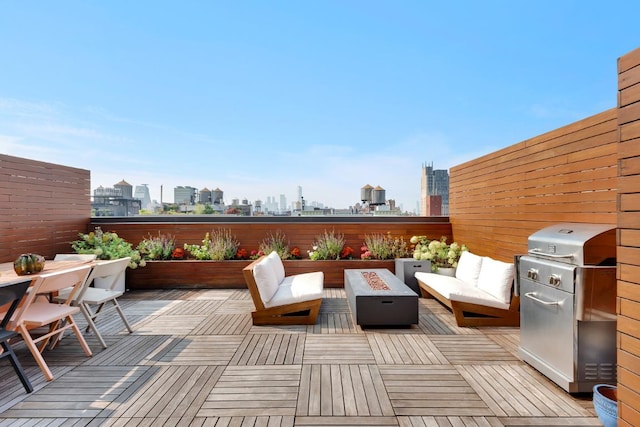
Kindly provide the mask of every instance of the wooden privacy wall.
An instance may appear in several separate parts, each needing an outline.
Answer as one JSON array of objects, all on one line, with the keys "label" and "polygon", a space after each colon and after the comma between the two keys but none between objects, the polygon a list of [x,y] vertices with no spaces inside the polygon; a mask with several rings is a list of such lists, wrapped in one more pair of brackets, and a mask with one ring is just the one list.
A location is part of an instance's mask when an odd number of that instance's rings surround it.
[{"label": "wooden privacy wall", "polygon": [[618,372],[619,426],[640,426],[640,48],[618,59],[618,118],[619,140],[618,148],[619,164],[618,204],[619,202],[618,229],[619,234],[617,258],[618,264]]},{"label": "wooden privacy wall", "polygon": [[617,110],[612,109],[452,168],[450,172],[450,218],[455,240],[467,244],[472,252],[513,263],[513,255],[526,253],[528,236],[543,227],[559,222],[572,222],[616,224],[617,218],[616,196],[617,192]]},{"label": "wooden privacy wall", "polygon": [[69,252],[69,242],[77,238],[78,233],[86,231],[90,218],[90,171],[0,154],[0,262],[11,262],[22,253],[31,252],[40,254],[49,259],[59,252]]}]

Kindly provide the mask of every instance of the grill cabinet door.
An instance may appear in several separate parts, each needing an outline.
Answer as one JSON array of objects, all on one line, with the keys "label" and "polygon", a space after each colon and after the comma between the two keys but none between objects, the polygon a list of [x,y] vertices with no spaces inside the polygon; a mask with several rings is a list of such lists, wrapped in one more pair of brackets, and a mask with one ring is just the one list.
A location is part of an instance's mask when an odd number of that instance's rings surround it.
[{"label": "grill cabinet door", "polygon": [[548,368],[565,378],[570,382],[574,380],[574,294],[520,277],[521,313],[521,331],[520,348],[531,355]]}]

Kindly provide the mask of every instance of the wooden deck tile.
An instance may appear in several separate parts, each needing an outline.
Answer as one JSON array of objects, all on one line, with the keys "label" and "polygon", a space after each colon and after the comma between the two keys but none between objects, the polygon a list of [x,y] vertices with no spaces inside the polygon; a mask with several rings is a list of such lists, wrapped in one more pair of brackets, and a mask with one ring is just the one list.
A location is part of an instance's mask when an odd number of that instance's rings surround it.
[{"label": "wooden deck tile", "polygon": [[425,415],[440,416],[447,415],[470,416],[489,416],[493,415],[488,407],[464,378],[454,367],[447,365],[431,365],[429,366],[380,366],[380,372],[393,406],[396,415]]},{"label": "wooden deck tile", "polygon": [[393,416],[394,412],[383,383],[377,366],[371,365],[305,365],[302,369],[300,388],[296,413],[299,416],[334,416],[339,417],[350,416]]},{"label": "wooden deck tile", "polygon": [[301,365],[288,365],[286,366],[230,366],[226,368],[200,408],[197,415],[201,417],[268,415],[293,416],[295,412],[301,369]]},{"label": "wooden deck tile", "polygon": [[431,341],[427,336],[421,334],[417,335],[411,334],[408,335],[396,334],[371,333],[366,335],[369,343],[378,364],[441,364],[448,363],[446,358]]},{"label": "wooden deck tile", "polygon": [[243,336],[232,336],[217,335],[205,336],[191,335],[185,337],[165,351],[159,354],[156,358],[158,364],[179,365],[219,365],[226,366],[230,361],[243,341]]},{"label": "wooden deck tile", "polygon": [[532,416],[545,417],[582,417],[591,415],[571,397],[557,386],[549,384],[539,373],[531,371],[527,366],[468,366],[457,367],[461,373],[491,408],[494,414],[498,416],[528,417]]},{"label": "wooden deck tile", "polygon": [[304,349],[305,336],[302,334],[252,334],[245,337],[239,345],[233,357],[229,362],[229,365],[272,365],[293,364],[298,365],[302,364]]},{"label": "wooden deck tile", "polygon": [[493,363],[498,364],[517,363],[520,361],[512,354],[507,352],[494,341],[484,335],[459,335],[451,336],[435,335],[429,337],[436,347],[447,359],[452,364],[486,364]]},{"label": "wooden deck tile", "polygon": [[242,335],[246,334],[251,330],[252,324],[250,314],[246,313],[239,314],[229,313],[215,313],[203,318],[199,324],[195,326],[191,332],[194,335]]},{"label": "wooden deck tile", "polygon": [[320,335],[308,334],[306,340],[303,364],[310,364],[342,363],[351,364],[375,364],[375,359],[366,336],[364,335],[335,335],[331,334],[325,335]]}]

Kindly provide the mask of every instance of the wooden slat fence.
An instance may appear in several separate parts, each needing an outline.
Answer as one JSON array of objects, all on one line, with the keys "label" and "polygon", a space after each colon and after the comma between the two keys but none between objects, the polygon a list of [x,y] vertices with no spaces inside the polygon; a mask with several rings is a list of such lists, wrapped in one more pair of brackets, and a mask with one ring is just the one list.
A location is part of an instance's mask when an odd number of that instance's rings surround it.
[{"label": "wooden slat fence", "polygon": [[528,236],[540,228],[559,222],[581,222],[615,224],[617,216],[616,196],[617,186],[617,109],[612,109],[452,168],[450,172],[450,216],[455,240],[467,244],[474,252],[512,263],[514,255],[526,252]]},{"label": "wooden slat fence", "polygon": [[619,168],[618,200],[619,204],[618,225],[619,230],[617,259],[618,265],[618,401],[619,426],[640,426],[640,48],[618,59],[618,84],[619,88],[618,105],[618,118],[619,140],[618,148]]},{"label": "wooden slat fence", "polygon": [[91,209],[90,202],[90,171],[0,154],[0,262],[11,262],[22,253],[29,252],[37,253],[49,258],[59,252],[69,252],[68,242],[77,238],[78,233],[86,230],[89,222]]}]

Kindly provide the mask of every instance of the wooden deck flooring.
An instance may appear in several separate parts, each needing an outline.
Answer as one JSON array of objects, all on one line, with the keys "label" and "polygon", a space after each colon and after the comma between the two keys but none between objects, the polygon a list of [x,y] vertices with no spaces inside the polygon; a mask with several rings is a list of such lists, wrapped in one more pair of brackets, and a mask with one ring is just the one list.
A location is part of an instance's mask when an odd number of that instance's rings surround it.
[{"label": "wooden deck flooring", "polygon": [[250,313],[253,307],[247,290],[208,290],[142,291],[128,293],[120,300],[135,331],[129,335],[115,314],[98,324],[109,346],[103,350],[91,333],[86,337],[95,355],[87,359],[74,337],[65,337],[58,348],[44,355],[56,378],[47,383],[23,343],[14,346],[36,390],[27,395],[6,360],[0,367],[0,426],[51,426],[62,425],[85,426],[265,426],[600,426],[589,396],[571,396],[517,358],[519,332],[517,328],[457,328],[451,313],[433,300],[420,299],[420,323],[409,328],[362,329],[352,321],[343,289],[327,289],[316,326],[252,326]]}]

